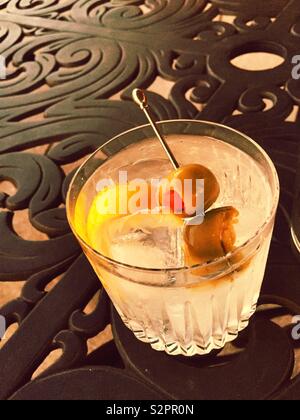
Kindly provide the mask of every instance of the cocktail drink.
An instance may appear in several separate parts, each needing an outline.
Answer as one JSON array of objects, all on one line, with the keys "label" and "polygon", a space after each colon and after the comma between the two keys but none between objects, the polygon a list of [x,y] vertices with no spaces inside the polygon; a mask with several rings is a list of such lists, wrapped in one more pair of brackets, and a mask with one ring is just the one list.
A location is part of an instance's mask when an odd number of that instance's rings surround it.
[{"label": "cocktail drink", "polygon": [[[279,196],[278,178],[272,162],[263,150],[249,138],[239,132],[218,124],[188,120],[176,120],[158,123],[160,128],[181,167],[193,168],[193,164],[201,164],[203,168],[203,200],[195,217],[178,214],[173,194],[184,210],[187,198],[173,188],[168,196],[169,206],[165,205],[165,196],[160,184],[152,183],[153,180],[171,179],[174,170],[148,124],[120,134],[104,145],[83,164],[74,177],[68,193],[67,208],[69,222],[83,249],[123,321],[139,339],[150,344],[155,349],[174,355],[201,355],[220,348],[237,337],[238,333],[246,327],[256,308],[265,269]],[[143,180],[146,186],[135,192],[131,185],[142,185]],[[135,202],[134,212],[128,207]]]}]

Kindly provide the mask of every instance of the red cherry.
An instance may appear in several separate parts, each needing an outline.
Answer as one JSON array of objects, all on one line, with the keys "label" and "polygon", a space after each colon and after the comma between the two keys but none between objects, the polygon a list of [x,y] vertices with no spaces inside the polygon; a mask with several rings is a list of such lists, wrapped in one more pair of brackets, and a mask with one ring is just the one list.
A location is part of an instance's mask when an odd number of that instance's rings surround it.
[{"label": "red cherry", "polygon": [[178,214],[182,214],[185,212],[185,208],[184,203],[181,196],[173,189],[169,190],[171,191],[166,192],[163,198],[163,206],[169,208],[173,213]]}]

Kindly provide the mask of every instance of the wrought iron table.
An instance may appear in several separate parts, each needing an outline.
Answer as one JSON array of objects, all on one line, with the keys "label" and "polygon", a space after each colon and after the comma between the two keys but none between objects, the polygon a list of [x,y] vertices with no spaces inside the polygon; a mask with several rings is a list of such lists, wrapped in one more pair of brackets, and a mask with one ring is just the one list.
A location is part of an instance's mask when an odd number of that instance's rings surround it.
[{"label": "wrought iron table", "polygon": [[[6,59],[7,77],[0,81],[0,181],[9,180],[17,186],[17,192],[10,196],[0,189],[0,270],[1,290],[5,290],[7,281],[25,281],[21,296],[3,305],[1,312],[9,325],[17,322],[20,326],[0,350],[0,398],[31,399],[45,398],[154,399],[300,399],[300,375],[293,376],[294,356],[300,342],[291,338],[292,323],[282,327],[271,321],[277,315],[300,314],[300,264],[291,251],[289,224],[300,132],[300,118],[297,112],[300,101],[300,81],[292,79],[292,57],[300,54],[300,0],[209,0],[112,0],[108,3],[104,0],[0,0],[0,54]],[[276,163],[282,186],[281,200],[260,303],[277,304],[276,308],[260,310],[235,345],[239,351],[231,355],[189,358],[171,357],[152,350],[146,345],[137,341],[115,314],[105,293],[101,289],[95,309],[86,315],[84,308],[99,289],[100,285],[70,231],[66,220],[64,204],[68,183],[79,161],[113,135],[144,122],[144,117],[130,100],[132,87],[149,88],[151,104],[158,119],[189,118],[222,122],[249,134],[265,148]],[[274,68],[257,71],[241,69],[231,62],[236,56],[259,51],[273,53],[283,58],[283,63]],[[23,238],[14,231],[14,221],[25,208],[32,227],[48,237],[38,241]],[[87,340],[95,336],[112,322],[114,339],[87,355]],[[35,380],[31,381],[32,374],[50,352],[58,347],[63,350],[62,356]],[[158,79],[170,89],[165,98],[153,89]],[[56,278],[57,284],[47,293],[46,287]]]}]

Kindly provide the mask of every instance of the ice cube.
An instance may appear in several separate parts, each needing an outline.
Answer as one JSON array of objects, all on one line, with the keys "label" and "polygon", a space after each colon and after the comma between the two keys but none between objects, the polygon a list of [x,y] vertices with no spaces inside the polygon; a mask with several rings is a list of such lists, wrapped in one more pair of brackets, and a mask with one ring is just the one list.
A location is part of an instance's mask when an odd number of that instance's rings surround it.
[{"label": "ice cube", "polygon": [[119,227],[114,232],[110,239],[109,248],[110,257],[116,261],[135,266],[154,269],[175,268],[184,267],[183,228],[177,225],[176,226],[168,225],[168,217],[144,215],[141,224],[131,223],[133,220],[127,220],[137,215],[126,217],[118,220]]}]

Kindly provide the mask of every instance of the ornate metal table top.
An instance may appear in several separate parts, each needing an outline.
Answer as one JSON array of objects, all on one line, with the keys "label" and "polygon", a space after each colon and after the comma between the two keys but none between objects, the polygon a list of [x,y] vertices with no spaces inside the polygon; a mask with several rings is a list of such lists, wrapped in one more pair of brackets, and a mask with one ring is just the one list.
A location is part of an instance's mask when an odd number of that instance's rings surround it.
[{"label": "ornate metal table top", "polygon": [[[6,64],[6,78],[0,80],[0,181],[9,180],[16,186],[16,193],[9,196],[0,188],[0,270],[1,290],[5,290],[7,281],[25,281],[21,296],[3,306],[1,312],[9,325],[18,322],[19,328],[0,350],[0,398],[50,398],[151,399],[160,398],[183,399],[300,399],[300,375],[292,376],[295,352],[300,342],[291,338],[292,324],[281,327],[270,320],[279,315],[300,314],[300,265],[290,249],[289,215],[291,210],[300,131],[298,107],[300,103],[300,82],[292,78],[292,58],[300,53],[300,0],[209,0],[112,0],[108,3],[104,0],[0,0],[0,53]],[[246,332],[235,342],[235,354],[190,359],[166,356],[137,341],[111,310],[107,296],[101,290],[97,305],[91,313],[85,315],[84,308],[99,289],[100,285],[71,233],[66,220],[64,202],[69,181],[80,160],[115,134],[144,122],[144,117],[130,99],[132,87],[149,88],[152,107],[158,119],[189,118],[222,122],[249,134],[266,149],[276,164],[281,182],[281,202],[260,303],[278,304],[279,308],[259,310]],[[284,58],[276,68],[257,71],[244,70],[231,63],[236,56],[259,51],[272,53]],[[45,239],[37,241],[22,237],[15,232],[14,225],[19,213],[25,209],[32,227]],[[87,340],[101,332],[111,322],[115,339],[87,355]],[[51,351],[58,348],[63,350],[62,356],[35,381],[30,381],[33,373]],[[167,98],[154,91],[156,81],[168,81],[169,92]],[[57,284],[46,293],[47,285],[58,278]],[[219,19],[229,14],[232,19]]]}]

